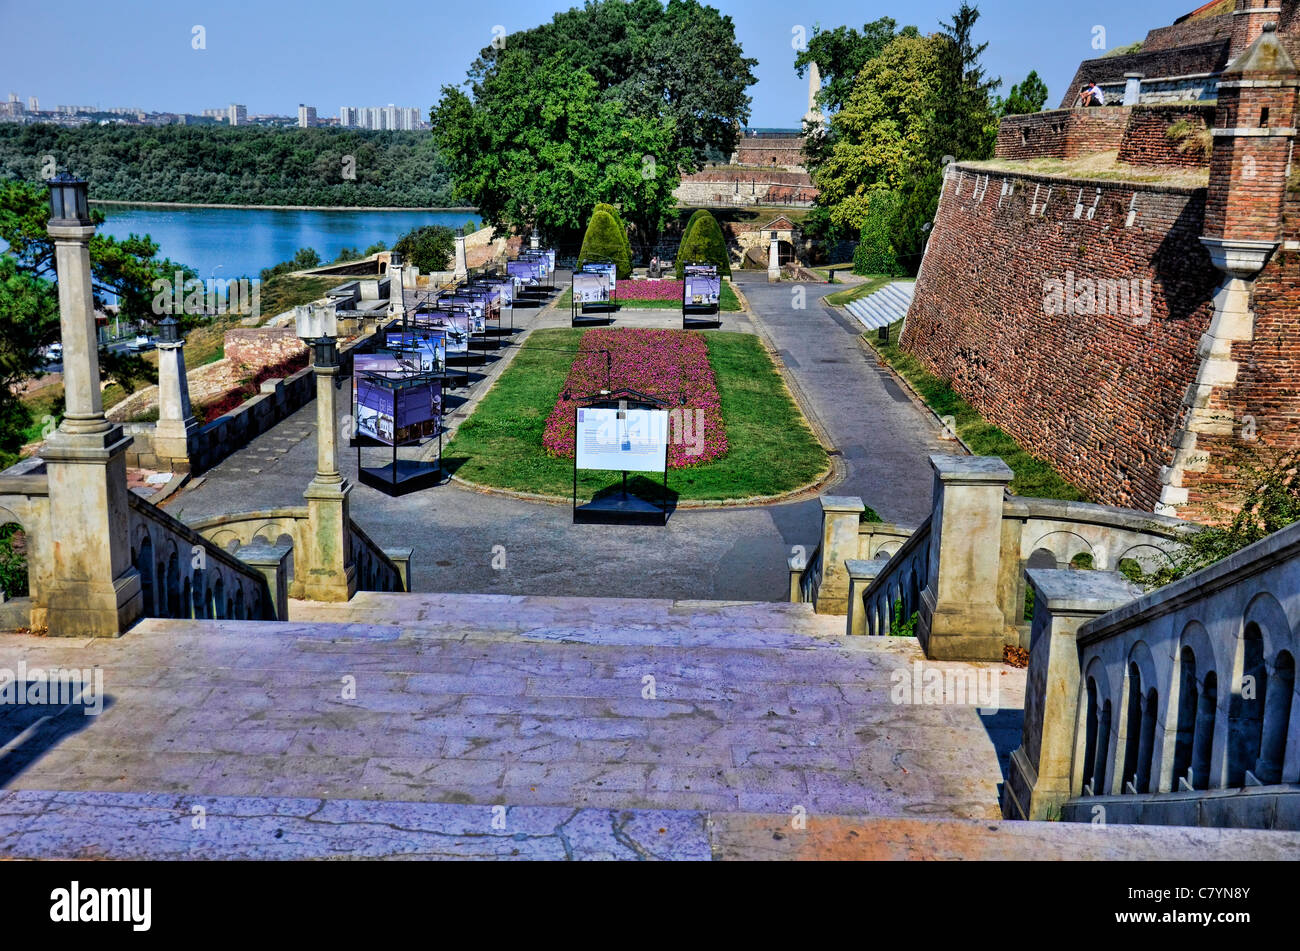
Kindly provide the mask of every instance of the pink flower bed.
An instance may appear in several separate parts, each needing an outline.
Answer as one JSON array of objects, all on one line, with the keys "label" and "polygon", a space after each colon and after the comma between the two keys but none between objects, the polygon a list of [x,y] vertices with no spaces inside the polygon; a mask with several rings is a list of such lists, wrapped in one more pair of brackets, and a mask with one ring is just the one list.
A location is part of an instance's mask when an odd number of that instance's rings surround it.
[{"label": "pink flower bed", "polygon": [[646,300],[672,302],[681,302],[684,282],[673,280],[650,281],[618,280],[616,284],[617,300]]},{"label": "pink flower bed", "polygon": [[582,338],[582,352],[577,355],[546,426],[542,443],[550,456],[572,459],[575,428],[575,411],[579,397],[590,396],[606,388],[606,356],[601,350],[611,351],[610,386],[615,391],[626,388],[667,401],[670,412],[668,467],[678,469],[711,462],[726,454],[728,447],[715,377],[708,359],[706,343],[702,334],[672,330],[622,328],[589,330]]}]

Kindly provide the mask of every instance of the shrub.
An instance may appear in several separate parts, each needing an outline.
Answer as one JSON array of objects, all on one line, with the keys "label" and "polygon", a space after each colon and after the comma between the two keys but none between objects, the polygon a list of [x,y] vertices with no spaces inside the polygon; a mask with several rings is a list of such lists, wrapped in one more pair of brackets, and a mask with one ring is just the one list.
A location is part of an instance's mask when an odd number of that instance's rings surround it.
[{"label": "shrub", "polygon": [[681,251],[695,226],[702,217],[709,215],[708,211],[704,209],[698,209],[692,214],[683,230],[679,244],[677,254],[674,263],[678,270],[679,278],[681,274],[680,266],[684,263],[681,256]]},{"label": "shrub", "polygon": [[425,273],[447,270],[452,255],[455,249],[455,241],[454,232],[448,227],[437,225],[430,225],[414,229],[405,235],[394,245],[393,250],[401,254],[404,263],[412,265]]},{"label": "shrub", "polygon": [[689,232],[684,239],[680,247],[676,263],[676,275],[679,280],[684,278],[684,266],[689,263],[709,263],[718,265],[719,273],[730,276],[731,272],[729,255],[721,229],[714,217],[705,210],[692,217],[695,225],[688,224]]},{"label": "shrub", "polygon": [[628,279],[631,275],[631,260],[630,247],[625,230],[614,215],[599,206],[593,212],[584,237],[579,257],[579,266],[589,261],[611,261],[615,263],[618,278]]},{"label": "shrub", "polygon": [[892,225],[901,204],[901,196],[898,192],[879,191],[871,193],[866,217],[861,229],[859,243],[854,255],[854,274],[865,275],[902,276],[905,272],[897,257],[892,240]]}]

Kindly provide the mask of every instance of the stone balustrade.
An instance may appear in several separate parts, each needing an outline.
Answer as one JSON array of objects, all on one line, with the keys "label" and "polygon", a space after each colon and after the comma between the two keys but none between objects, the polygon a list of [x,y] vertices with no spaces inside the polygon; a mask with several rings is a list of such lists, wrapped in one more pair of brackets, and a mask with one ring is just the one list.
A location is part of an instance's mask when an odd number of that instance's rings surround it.
[{"label": "stone balustrade", "polygon": [[[210,517],[192,523],[193,528],[228,552],[238,552],[242,559],[246,550],[286,546],[291,552],[286,571],[286,589],[288,597],[298,599],[304,598],[303,579],[294,571],[294,565],[306,563],[309,548],[306,543],[310,529],[309,507],[301,506]],[[355,567],[358,590],[385,591],[409,591],[409,564],[413,550],[406,548],[386,550],[379,547],[355,522],[350,522],[347,565]]]},{"label": "stone balustrade", "polygon": [[[1174,518],[1087,503],[1021,498],[1006,493],[1012,472],[999,459],[940,455],[930,458],[935,472],[934,505],[929,521],[914,531],[895,525],[868,522],[856,526],[856,552],[840,558],[835,548],[850,550],[848,527],[857,517],[847,499],[824,500],[822,546],[801,577],[818,580],[818,612],[835,613],[840,599],[822,592],[845,588],[846,630],[852,634],[882,635],[916,615],[916,631],[930,658],[959,660],[1000,660],[1004,646],[1030,647],[1031,629],[1025,618],[1027,568],[1137,569],[1147,573],[1167,563],[1195,525]],[[885,556],[885,566],[874,564]]]},{"label": "stone balustrade", "polygon": [[[1300,703],[1296,703],[1295,660],[1300,644],[1300,524],[1295,524],[1181,581],[1123,603],[1108,605],[1103,597],[1085,608],[1099,615],[1074,625],[1061,619],[1063,608],[1053,600],[1035,617],[1022,748],[1014,757],[1003,813],[1009,816],[1107,822],[1300,829]],[[1050,592],[1052,580],[1030,570],[1031,585]],[[1038,646],[1050,630],[1055,647],[1050,656]]]}]

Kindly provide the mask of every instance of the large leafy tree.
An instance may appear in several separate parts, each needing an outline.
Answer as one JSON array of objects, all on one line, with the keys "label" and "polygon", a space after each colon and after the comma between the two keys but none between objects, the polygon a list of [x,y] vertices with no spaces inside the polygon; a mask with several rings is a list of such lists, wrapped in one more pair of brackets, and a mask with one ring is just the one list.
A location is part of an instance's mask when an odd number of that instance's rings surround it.
[{"label": "large leafy tree", "polygon": [[856,230],[863,225],[868,211],[869,193],[875,190],[903,190],[911,179],[922,174],[934,148],[930,138],[933,103],[940,89],[944,41],[938,37],[898,36],[863,68],[846,104],[830,121],[835,141],[814,177],[820,190],[818,202],[830,209],[831,222]]},{"label": "large leafy tree", "polygon": [[585,69],[573,69],[557,54],[539,64],[527,49],[506,47],[473,90],[473,98],[455,87],[444,87],[442,99],[432,113],[434,132],[455,178],[457,197],[478,207],[484,222],[499,228],[527,229],[536,223],[549,237],[573,244],[598,201],[622,205],[624,217],[636,228],[643,243],[652,242],[675,203],[673,193],[688,156],[675,142],[675,127],[670,120],[642,118],[631,114],[617,101],[602,97],[597,83]]},{"label": "large leafy tree", "polygon": [[584,70],[594,81],[601,100],[618,102],[629,116],[673,127],[672,151],[681,153],[683,169],[696,171],[711,154],[729,155],[735,147],[739,130],[749,119],[751,99],[744,91],[757,80],[751,71],[758,61],[744,56],[730,16],[692,0],[589,0],[585,5],[556,14],[550,23],[504,37],[502,44],[483,49],[468,72],[475,101],[489,78],[508,58],[523,54],[539,65],[556,57],[571,70]]},{"label": "large leafy tree", "polygon": [[404,262],[413,265],[425,273],[446,270],[450,260],[455,251],[455,234],[450,228],[438,225],[429,225],[413,229],[397,241],[393,249],[401,254]]}]

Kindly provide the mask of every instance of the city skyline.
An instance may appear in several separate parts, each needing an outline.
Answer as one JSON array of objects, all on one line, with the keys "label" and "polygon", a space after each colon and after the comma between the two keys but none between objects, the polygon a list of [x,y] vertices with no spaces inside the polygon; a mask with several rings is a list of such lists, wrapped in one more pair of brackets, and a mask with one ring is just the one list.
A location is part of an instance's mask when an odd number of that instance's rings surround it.
[{"label": "city skyline", "polygon": [[[302,56],[338,45],[336,26],[346,9],[335,0],[311,4],[289,2],[271,7],[240,0],[221,6],[141,0],[133,5],[135,16],[75,0],[61,11],[61,67],[51,74],[44,46],[26,41],[49,28],[39,7],[9,5],[1,15],[8,28],[0,36],[1,87],[48,102],[83,102],[86,89],[97,89],[99,104],[143,103],[147,111],[184,114],[217,102],[246,104],[250,115],[293,115],[297,102],[313,103],[324,116],[351,102],[413,102],[425,119],[444,85],[462,85],[469,63],[497,36],[535,27],[572,2],[543,7],[511,0],[495,0],[449,17],[438,11],[410,10],[400,31],[384,36],[385,56],[369,61],[365,71],[314,72],[309,83],[303,83]],[[991,43],[983,58],[988,74],[1004,79],[1003,93],[1035,69],[1050,87],[1049,104],[1060,100],[1079,60],[1143,39],[1151,22],[1170,22],[1197,7],[1196,0],[1153,0],[1139,8],[1122,0],[1103,0],[1075,9],[1018,0],[982,3],[976,40]],[[856,27],[884,15],[931,33],[956,10],[959,0],[917,0],[909,5],[859,4],[836,0],[818,4],[815,15],[766,0],[745,5],[733,0],[713,3],[733,20],[746,55],[758,58],[750,127],[795,127],[806,110],[806,82],[792,70],[798,34],[811,35],[815,25]],[[118,62],[150,62],[148,70],[117,69]],[[306,85],[313,88],[292,98],[277,91]]]}]

